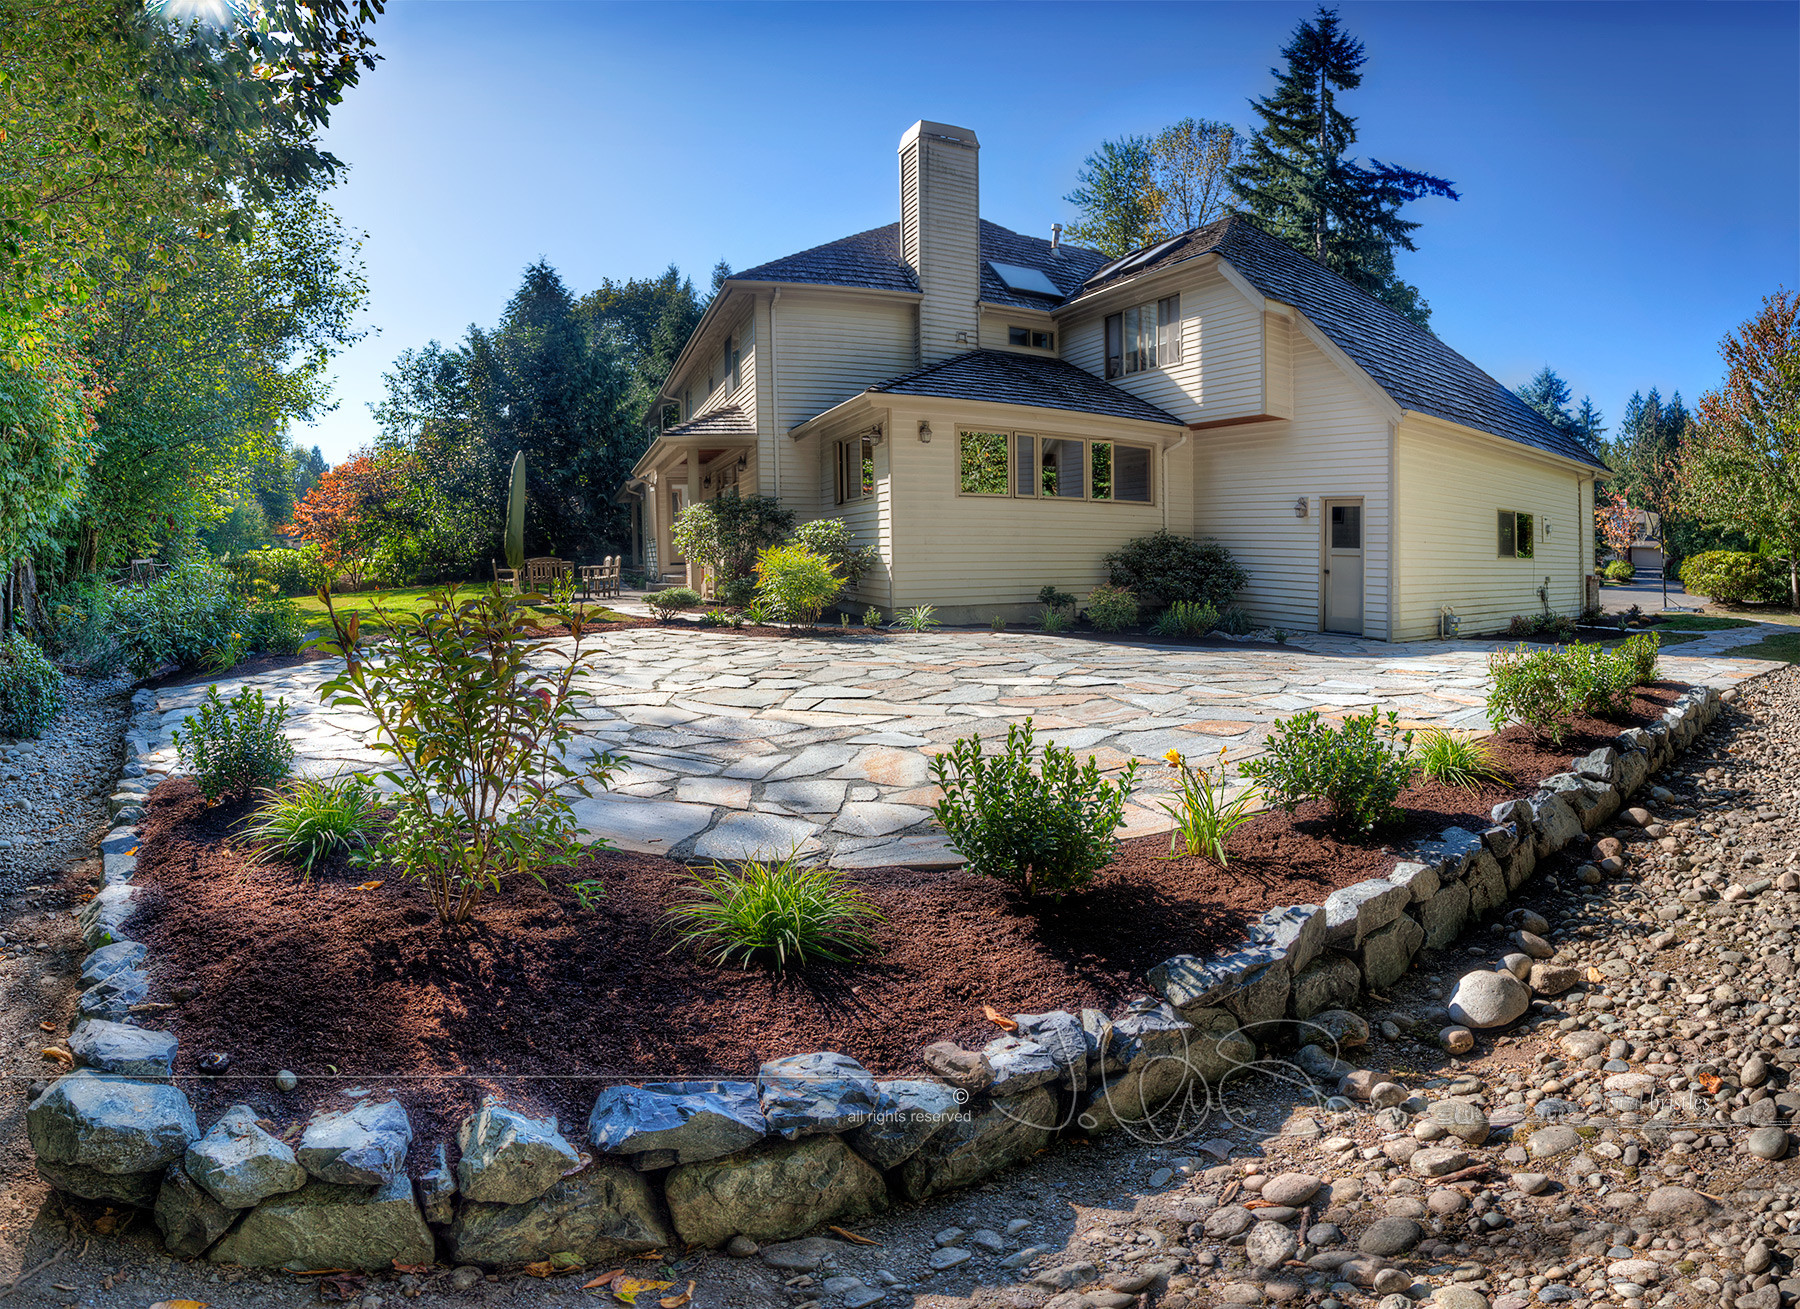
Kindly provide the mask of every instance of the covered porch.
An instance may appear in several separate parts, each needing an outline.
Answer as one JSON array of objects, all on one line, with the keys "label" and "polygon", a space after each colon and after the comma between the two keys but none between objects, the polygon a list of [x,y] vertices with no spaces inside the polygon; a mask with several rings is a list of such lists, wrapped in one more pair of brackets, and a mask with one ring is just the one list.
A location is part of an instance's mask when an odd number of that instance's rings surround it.
[{"label": "covered porch", "polygon": [[633,561],[655,585],[685,585],[701,590],[701,566],[680,556],[670,536],[674,519],[684,508],[736,488],[742,495],[756,492],[756,435],[753,420],[736,407],[724,407],[660,433],[634,469],[622,493],[636,502],[633,518]]}]

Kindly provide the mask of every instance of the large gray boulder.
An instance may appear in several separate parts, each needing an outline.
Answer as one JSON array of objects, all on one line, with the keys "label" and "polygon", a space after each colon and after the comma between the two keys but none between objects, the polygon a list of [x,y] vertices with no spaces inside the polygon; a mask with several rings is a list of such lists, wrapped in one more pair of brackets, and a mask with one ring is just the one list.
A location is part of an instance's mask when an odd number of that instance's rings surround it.
[{"label": "large gray boulder", "polygon": [[27,1112],[28,1135],[38,1159],[49,1164],[70,1164],[110,1174],[155,1172],[180,1158],[200,1133],[191,1107],[185,1096],[171,1084],[146,1082],[79,1069],[57,1081],[32,1103]]},{"label": "large gray boulder", "polygon": [[1325,900],[1326,942],[1348,948],[1359,946],[1365,937],[1396,919],[1411,901],[1410,884],[1397,885],[1384,879],[1367,880],[1332,892]]},{"label": "large gray boulder", "polygon": [[836,1136],[810,1136],[796,1142],[771,1142],[731,1158],[681,1165],[666,1178],[665,1193],[673,1223],[683,1243],[716,1247],[738,1234],[759,1241],[789,1240],[821,1224],[877,1213],[887,1205],[887,1189],[881,1174]]},{"label": "large gray boulder", "polygon": [[878,1084],[890,1107],[849,1134],[846,1139],[855,1151],[883,1171],[899,1166],[949,1123],[968,1096],[941,1083],[921,1080],[889,1080]]},{"label": "large gray boulder", "polygon": [[83,962],[79,983],[84,988],[92,986],[121,971],[140,969],[146,954],[146,947],[139,942],[122,941],[101,947],[86,956]]},{"label": "large gray boulder", "polygon": [[1069,1086],[1076,1091],[1085,1087],[1088,1073],[1086,1036],[1080,1019],[1068,1011],[1051,1011],[1046,1013],[1013,1015],[1019,1037],[1033,1042],[1044,1050]]},{"label": "large gray boulder", "polygon": [[995,1074],[989,1093],[996,1097],[1014,1096],[1048,1083],[1066,1080],[1066,1075],[1048,1051],[1036,1042],[1010,1034],[998,1037],[983,1048],[982,1053]]},{"label": "large gray boulder", "polygon": [[170,1078],[177,1052],[177,1039],[173,1034],[90,1017],[77,1024],[70,1034],[69,1047],[78,1065],[100,1072],[145,1080],[166,1081]]},{"label": "large gray boulder", "polygon": [[760,1107],[756,1085],[747,1081],[650,1083],[642,1087],[622,1085],[605,1088],[597,1097],[588,1123],[588,1135],[595,1148],[604,1153],[630,1155],[640,1169],[660,1168],[722,1157],[748,1148],[766,1137],[769,1128]]},{"label": "large gray boulder", "polygon": [[84,948],[91,953],[105,946],[125,941],[124,925],[133,911],[134,888],[128,882],[105,886],[83,906],[78,915],[78,921],[83,933]]},{"label": "large gray boulder", "polygon": [[1367,985],[1371,990],[1385,991],[1403,976],[1410,966],[1414,956],[1424,943],[1425,930],[1409,916],[1403,914],[1392,922],[1365,937],[1360,951],[1362,968]]},{"label": "large gray boulder", "polygon": [[212,1262],[250,1267],[329,1268],[388,1271],[395,1265],[431,1264],[435,1258],[434,1241],[415,1201],[410,1180],[400,1175],[375,1188],[311,1181],[299,1190],[270,1197],[246,1213],[241,1223],[214,1246],[209,1256]]},{"label": "large gray boulder", "polygon": [[178,1257],[191,1259],[199,1257],[228,1229],[237,1216],[236,1211],[221,1204],[194,1181],[180,1164],[172,1164],[165,1171],[152,1214],[168,1251]]},{"label": "large gray boulder", "polygon": [[1510,973],[1494,971],[1477,971],[1464,975],[1449,999],[1448,1010],[1453,1021],[1472,1028],[1486,1028],[1503,1026],[1517,1020],[1529,1008],[1531,997],[1530,989]]},{"label": "large gray boulder", "polygon": [[906,1197],[914,1200],[975,1184],[1011,1163],[1029,1157],[1047,1145],[1053,1131],[1064,1124],[1054,1092],[1041,1087],[1022,1096],[991,1102],[984,1108],[970,1106],[972,1112],[947,1124],[899,1167],[899,1184]]},{"label": "large gray boulder", "polygon": [[507,1205],[523,1204],[543,1194],[566,1174],[582,1167],[582,1156],[562,1135],[554,1118],[537,1120],[500,1105],[488,1097],[477,1112],[464,1120],[459,1130],[458,1189],[466,1200]]},{"label": "large gray boulder", "polygon": [[308,1178],[291,1148],[259,1126],[256,1114],[248,1105],[237,1105],[228,1110],[201,1139],[187,1149],[184,1164],[187,1174],[227,1209],[248,1208],[273,1195],[298,1190]]},{"label": "large gray boulder", "polygon": [[535,1262],[566,1251],[588,1264],[601,1264],[639,1253],[673,1246],[676,1240],[651,1185],[640,1173],[620,1163],[603,1160],[556,1182],[543,1194],[523,1204],[461,1203],[446,1235],[455,1262],[497,1266]]},{"label": "large gray boulder", "polygon": [[[1158,1119],[1194,1078],[1194,1068],[1181,1053],[1143,1057],[1122,1072],[1103,1079],[1092,1090],[1077,1121],[1090,1136],[1097,1136],[1124,1127],[1140,1127]],[[1182,1114],[1175,1112],[1167,1124],[1160,1123],[1156,1139],[1168,1139],[1168,1135],[1179,1135]]]},{"label": "large gray boulder", "polygon": [[1456,940],[1469,916],[1471,897],[1467,882],[1457,881],[1444,886],[1429,900],[1416,909],[1425,934],[1425,947],[1433,949],[1442,949]]},{"label": "large gray boulder", "polygon": [[36,1161],[37,1172],[44,1181],[58,1192],[91,1200],[113,1202],[148,1209],[154,1204],[161,1182],[164,1170],[119,1174],[113,1174],[76,1164],[47,1163],[41,1158]]},{"label": "large gray boulder", "polygon": [[306,1125],[295,1157],[304,1169],[320,1181],[353,1186],[384,1186],[403,1173],[412,1133],[405,1111],[397,1101],[362,1100],[345,1110],[319,1113]]},{"label": "large gray boulder", "polygon": [[1291,992],[1291,1012],[1294,1017],[1304,1019],[1322,1010],[1338,1008],[1354,1002],[1361,991],[1362,973],[1354,960],[1339,954],[1317,959],[1294,977]]},{"label": "large gray boulder", "polygon": [[122,969],[84,990],[78,998],[77,1011],[83,1018],[95,1018],[121,1023],[130,1016],[134,1006],[144,1003],[149,997],[149,975],[141,969]]},{"label": "large gray boulder", "polygon": [[1555,792],[1545,792],[1533,797],[1530,803],[1536,835],[1536,852],[1539,858],[1559,851],[1582,836],[1583,830],[1580,815],[1565,797]]},{"label": "large gray boulder", "polygon": [[817,1052],[776,1059],[763,1064],[758,1075],[760,1106],[771,1130],[791,1140],[815,1134],[841,1132],[857,1126],[880,1110],[879,1091],[872,1075],[856,1060],[836,1052]]}]

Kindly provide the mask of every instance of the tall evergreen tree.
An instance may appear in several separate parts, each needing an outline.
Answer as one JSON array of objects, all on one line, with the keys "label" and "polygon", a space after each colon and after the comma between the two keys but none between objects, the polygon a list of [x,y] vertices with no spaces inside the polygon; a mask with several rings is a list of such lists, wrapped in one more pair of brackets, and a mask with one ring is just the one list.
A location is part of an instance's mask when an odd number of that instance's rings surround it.
[{"label": "tall evergreen tree", "polygon": [[1411,234],[1420,224],[1400,217],[1402,205],[1427,195],[1458,199],[1452,183],[1433,175],[1371,159],[1365,167],[1350,153],[1357,140],[1356,120],[1337,107],[1338,94],[1361,86],[1366,56],[1362,42],[1340,29],[1337,11],[1321,7],[1313,19],[1302,22],[1282,51],[1287,71],[1270,70],[1278,83],[1272,95],[1251,102],[1260,123],[1231,177],[1241,208],[1266,230],[1424,326],[1429,318],[1429,306],[1394,272],[1394,251],[1416,249]]},{"label": "tall evergreen tree", "polygon": [[1572,410],[1573,397],[1567,384],[1550,366],[1545,365],[1538,374],[1515,393],[1539,413],[1557,430],[1573,438],[1594,454],[1601,454],[1605,429],[1603,416],[1586,395]]}]

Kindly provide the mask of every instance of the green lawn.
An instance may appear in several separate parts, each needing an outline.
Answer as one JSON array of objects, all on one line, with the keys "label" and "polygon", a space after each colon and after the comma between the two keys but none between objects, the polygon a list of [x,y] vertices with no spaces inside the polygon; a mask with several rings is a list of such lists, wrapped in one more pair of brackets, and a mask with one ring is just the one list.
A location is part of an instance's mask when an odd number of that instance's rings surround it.
[{"label": "green lawn", "polygon": [[[375,615],[376,606],[390,614],[418,614],[425,610],[431,596],[444,588],[437,585],[332,595],[332,603],[341,617],[357,616],[362,631],[386,631],[388,625]],[[325,606],[316,596],[296,597],[296,603],[319,633],[326,629]],[[602,622],[624,620],[628,617],[596,603],[585,607],[589,620]],[[550,613],[548,608],[539,606],[539,612]],[[464,587],[466,593],[474,588]]]},{"label": "green lawn", "polygon": [[1654,628],[1659,631],[1682,631],[1705,632],[1745,627],[1755,625],[1751,620],[1711,616],[1680,614],[1665,614],[1658,618]]},{"label": "green lawn", "polygon": [[1757,643],[1732,648],[1724,653],[1727,658],[1749,658],[1794,663],[1800,663],[1800,632],[1770,636]]}]

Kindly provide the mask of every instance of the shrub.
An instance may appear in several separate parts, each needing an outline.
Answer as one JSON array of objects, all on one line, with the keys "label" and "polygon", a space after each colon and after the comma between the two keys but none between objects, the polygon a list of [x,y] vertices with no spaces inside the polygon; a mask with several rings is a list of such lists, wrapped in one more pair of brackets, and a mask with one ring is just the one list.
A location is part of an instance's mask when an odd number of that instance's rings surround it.
[{"label": "shrub", "polygon": [[285,698],[270,706],[261,692],[246,686],[228,702],[220,697],[216,686],[209,688],[197,714],[189,716],[173,735],[181,765],[193,773],[199,790],[210,801],[244,795],[260,787],[271,787],[287,778],[294,759],[294,749],[281,730],[288,711]]},{"label": "shrub", "polygon": [[1258,797],[1254,788],[1246,788],[1234,799],[1227,800],[1226,751],[1222,746],[1215,775],[1214,770],[1192,768],[1178,750],[1171,749],[1164,757],[1178,772],[1179,785],[1177,801],[1160,803],[1175,822],[1170,848],[1172,857],[1178,850],[1190,857],[1209,857],[1222,868],[1228,866],[1225,844],[1232,832],[1255,816],[1253,808]]},{"label": "shrub", "polygon": [[692,589],[682,585],[647,594],[643,601],[655,614],[660,621],[667,622],[675,613],[696,607],[703,602],[702,597]]},{"label": "shrub", "polygon": [[1089,622],[1095,629],[1105,632],[1121,631],[1136,625],[1139,617],[1138,598],[1128,590],[1115,586],[1103,585],[1092,589],[1087,598],[1086,615]]},{"label": "shrub", "polygon": [[[540,614],[523,597],[496,586],[464,597],[455,588],[432,595],[419,613],[390,613],[374,602],[375,617],[388,628],[379,664],[362,659],[357,623],[338,614],[326,595],[327,618],[346,659],[345,671],[322,687],[329,704],[360,710],[375,721],[370,744],[394,761],[377,776],[393,785],[392,815],[372,855],[423,886],[442,924],[465,923],[488,892],[499,892],[504,875],[523,871],[547,886],[544,867],[571,867],[585,852],[584,837],[573,816],[572,800],[608,783],[624,760],[589,748],[578,739],[581,698],[575,679],[588,668],[577,614],[567,604],[554,604],[556,627],[539,628]],[[584,906],[599,888],[589,879],[568,884]]]},{"label": "shrub", "polygon": [[1718,603],[1733,604],[1777,603],[1788,597],[1787,579],[1779,561],[1757,554],[1739,551],[1717,550],[1692,555],[1681,564],[1679,574],[1684,588],[1689,592],[1706,596]]},{"label": "shrub", "polygon": [[890,626],[894,628],[922,632],[941,625],[934,617],[935,606],[925,604],[897,611]]},{"label": "shrub", "polygon": [[1248,582],[1248,574],[1234,561],[1228,549],[1214,541],[1198,541],[1162,530],[1149,536],[1135,539],[1105,557],[1111,583],[1134,591],[1143,607],[1157,612],[1180,600],[1210,603],[1219,610]]},{"label": "shrub", "polygon": [[699,621],[702,627],[729,627],[733,629],[741,629],[745,624],[745,617],[741,613],[716,607],[702,614]]},{"label": "shrub", "polygon": [[1039,630],[1047,634],[1058,634],[1068,629],[1072,622],[1065,609],[1050,607],[1046,607],[1040,617]]},{"label": "shrub", "polygon": [[101,675],[107,674],[116,669],[123,656],[116,639],[113,589],[100,579],[91,577],[72,582],[60,588],[43,607],[43,623],[39,633],[46,653],[65,666]]},{"label": "shrub", "polygon": [[715,583],[714,590],[715,597],[721,605],[740,609],[754,600],[756,587],[754,577],[742,577]]},{"label": "shrub", "polygon": [[792,543],[823,557],[834,565],[842,578],[841,590],[855,590],[863,576],[877,562],[878,552],[873,546],[859,545],[853,529],[842,519],[822,518],[802,524],[792,534]]},{"label": "shrub", "polygon": [[1414,753],[1421,774],[1434,782],[1474,790],[1484,783],[1502,781],[1491,746],[1481,739],[1440,729],[1428,729],[1420,735]]},{"label": "shrub", "polygon": [[1619,559],[1610,562],[1604,567],[1603,575],[1609,580],[1616,582],[1630,582],[1635,576],[1635,566],[1628,560]]},{"label": "shrub", "polygon": [[1286,645],[1292,634],[1286,629],[1282,627],[1276,627],[1270,633],[1272,640],[1279,645]]},{"label": "shrub", "polygon": [[309,879],[316,863],[340,854],[357,855],[367,850],[370,837],[378,827],[382,809],[381,793],[365,776],[355,774],[346,778],[298,780],[279,790],[265,791],[265,801],[250,818],[245,833],[258,847],[257,862],[285,859],[300,862],[303,876]]},{"label": "shrub", "polygon": [[293,655],[306,640],[310,630],[309,620],[293,601],[284,599],[250,601],[241,626],[242,638],[248,649],[274,655]]},{"label": "shrub", "polygon": [[1007,625],[1003,616],[999,615],[995,615],[990,622],[990,629],[997,632],[1005,630]]},{"label": "shrub", "polygon": [[745,861],[734,869],[718,863],[695,877],[695,895],[667,912],[668,921],[683,931],[677,945],[693,945],[718,964],[768,962],[779,972],[814,962],[845,963],[877,949],[869,929],[886,920],[865,895],[840,872],[821,866],[802,866],[796,852],[779,861]]},{"label": "shrub", "polygon": [[1557,650],[1529,650],[1521,647],[1495,652],[1487,661],[1491,686],[1486,703],[1489,724],[1497,731],[1515,720],[1559,746],[1567,731],[1566,719],[1574,712],[1573,690]]},{"label": "shrub", "polygon": [[1647,685],[1657,680],[1659,669],[1660,636],[1653,632],[1643,632],[1629,637],[1614,650],[1614,657],[1630,663],[1633,686]]},{"label": "shrub", "polygon": [[749,579],[759,551],[782,541],[793,527],[794,513],[772,497],[757,495],[743,496],[734,488],[711,500],[703,500],[681,511],[671,526],[671,538],[682,557],[699,562],[712,570],[717,594],[719,589]]},{"label": "shrub", "polygon": [[1255,629],[1254,621],[1247,610],[1237,605],[1227,605],[1219,613],[1216,625],[1216,630],[1235,636],[1247,635]]},{"label": "shrub", "polygon": [[1368,834],[1402,817],[1394,801],[1415,776],[1418,766],[1409,754],[1414,734],[1398,730],[1396,713],[1383,714],[1373,708],[1366,715],[1346,717],[1341,726],[1333,729],[1316,711],[1307,711],[1278,722],[1267,739],[1265,753],[1244,763],[1241,770],[1260,784],[1268,796],[1290,813],[1303,801],[1319,799],[1326,804],[1334,827],[1344,833]]},{"label": "shrub", "polygon": [[836,597],[842,585],[842,578],[830,560],[802,546],[792,545],[766,548],[757,558],[758,593],[771,599],[779,606],[783,619],[797,626],[813,627],[823,606]]},{"label": "shrub", "polygon": [[1038,601],[1048,609],[1061,611],[1071,609],[1076,601],[1076,596],[1071,593],[1060,590],[1052,584],[1045,584],[1038,593]]},{"label": "shrub", "polygon": [[984,757],[979,735],[956,740],[949,751],[932,759],[932,770],[944,797],[933,812],[972,872],[1008,883],[1030,900],[1044,894],[1057,901],[1086,885],[1112,857],[1126,801],[1135,785],[1137,762],[1131,760],[1119,780],[1105,781],[1094,758],[1079,766],[1074,752],[1046,742],[1040,753],[1035,747],[1030,718],[1009,728],[1004,752]]},{"label": "shrub", "polygon": [[274,548],[252,551],[240,557],[236,563],[251,579],[271,584],[280,594],[291,597],[311,594],[327,581],[327,572],[320,558],[320,546],[309,542],[299,548]]},{"label": "shrub", "polygon": [[1218,623],[1218,613],[1210,603],[1181,600],[1173,603],[1159,616],[1153,625],[1153,632],[1166,637],[1201,637],[1212,631]]},{"label": "shrub", "polygon": [[147,584],[118,587],[113,598],[114,630],[129,669],[140,678],[170,662],[184,668],[196,668],[241,645],[241,626],[247,609],[227,573],[209,560],[193,559],[169,570]]},{"label": "shrub", "polygon": [[1580,644],[1558,651],[1561,674],[1569,683],[1571,701],[1576,711],[1604,718],[1619,718],[1629,710],[1635,687],[1635,659],[1594,644]]},{"label": "shrub", "polygon": [[63,677],[38,646],[22,634],[15,632],[0,642],[0,735],[17,739],[38,737],[59,712],[63,703]]},{"label": "shrub", "polygon": [[781,621],[782,612],[779,606],[772,598],[759,596],[753,599],[743,609],[744,619],[753,626],[768,626]]},{"label": "shrub", "polygon": [[864,610],[862,617],[862,623],[865,628],[875,628],[881,626],[883,616],[879,608],[871,606]]}]

